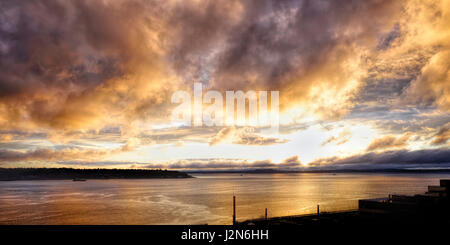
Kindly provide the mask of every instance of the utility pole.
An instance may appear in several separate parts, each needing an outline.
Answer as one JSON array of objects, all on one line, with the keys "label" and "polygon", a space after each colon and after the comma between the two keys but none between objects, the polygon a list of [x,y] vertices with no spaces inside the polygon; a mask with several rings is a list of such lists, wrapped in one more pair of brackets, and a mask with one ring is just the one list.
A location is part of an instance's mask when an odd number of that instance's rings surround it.
[{"label": "utility pole", "polygon": [[234,195],[233,197],[233,225],[237,224],[236,223],[236,199]]},{"label": "utility pole", "polygon": [[267,220],[268,219],[267,214],[267,208],[265,208],[265,220]]}]

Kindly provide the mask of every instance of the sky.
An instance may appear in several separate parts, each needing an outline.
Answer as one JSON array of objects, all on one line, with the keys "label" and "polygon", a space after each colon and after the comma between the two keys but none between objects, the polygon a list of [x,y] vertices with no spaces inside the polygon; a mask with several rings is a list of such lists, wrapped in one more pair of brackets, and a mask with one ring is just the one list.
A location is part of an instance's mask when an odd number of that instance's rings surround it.
[{"label": "sky", "polygon": [[[352,1],[336,0],[216,0],[212,1],[194,0],[49,0],[27,1],[3,0],[0,4],[0,167],[149,168],[159,168],[181,170],[216,170],[269,169],[300,170],[309,169],[450,168],[450,0],[413,0],[401,1],[379,0]],[[170,103],[174,91],[192,92],[195,83],[201,83],[205,91],[217,91],[225,95],[226,91],[279,91],[279,131],[267,133],[263,127],[244,125],[220,126],[188,126],[174,123],[170,116],[177,104]]]}]

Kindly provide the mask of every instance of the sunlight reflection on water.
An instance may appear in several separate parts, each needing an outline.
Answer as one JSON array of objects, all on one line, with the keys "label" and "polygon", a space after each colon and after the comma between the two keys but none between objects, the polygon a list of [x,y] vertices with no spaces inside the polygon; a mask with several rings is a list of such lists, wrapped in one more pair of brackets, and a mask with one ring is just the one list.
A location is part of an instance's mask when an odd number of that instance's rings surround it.
[{"label": "sunlight reflection on water", "polygon": [[89,180],[85,182],[61,181],[22,181],[0,182],[0,224],[207,224],[231,224],[232,200],[233,193],[237,198],[237,216],[238,220],[262,217],[266,207],[270,216],[276,216],[311,213],[315,212],[318,203],[323,211],[333,211],[357,208],[357,199],[383,197],[389,194],[415,194],[425,192],[428,185],[439,185],[439,178],[450,178],[450,174],[391,174],[381,173],[363,174],[293,173],[291,174],[210,174],[194,174],[195,179],[108,180]]}]

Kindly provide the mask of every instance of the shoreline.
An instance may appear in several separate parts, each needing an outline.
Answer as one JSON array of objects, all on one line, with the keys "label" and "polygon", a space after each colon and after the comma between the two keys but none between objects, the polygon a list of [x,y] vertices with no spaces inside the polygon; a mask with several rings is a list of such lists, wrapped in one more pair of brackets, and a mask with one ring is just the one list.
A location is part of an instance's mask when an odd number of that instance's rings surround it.
[{"label": "shoreline", "polygon": [[0,168],[0,181],[13,181],[36,180],[67,180],[80,181],[92,179],[100,180],[105,179],[163,179],[194,178],[194,177],[186,173],[182,172],[166,170],[151,170],[129,169],[84,169],[62,168]]}]

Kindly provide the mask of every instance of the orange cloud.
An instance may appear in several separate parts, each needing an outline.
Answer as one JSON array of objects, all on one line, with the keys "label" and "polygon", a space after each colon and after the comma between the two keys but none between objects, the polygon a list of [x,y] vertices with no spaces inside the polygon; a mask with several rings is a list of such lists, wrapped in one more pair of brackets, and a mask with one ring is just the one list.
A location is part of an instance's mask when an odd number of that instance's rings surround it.
[{"label": "orange cloud", "polygon": [[371,142],[367,149],[367,151],[371,151],[383,149],[396,148],[402,147],[406,146],[408,141],[410,137],[410,134],[406,133],[403,136],[397,137],[389,135],[379,138],[377,138]]},{"label": "orange cloud", "polygon": [[448,141],[450,138],[450,123],[441,128],[439,130],[434,136],[434,138],[431,143],[433,145],[445,145]]}]

